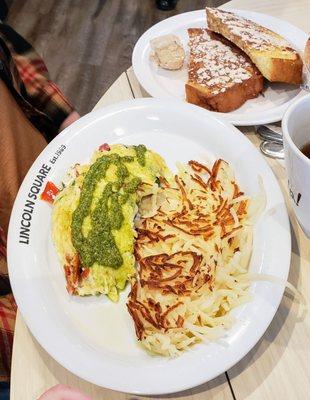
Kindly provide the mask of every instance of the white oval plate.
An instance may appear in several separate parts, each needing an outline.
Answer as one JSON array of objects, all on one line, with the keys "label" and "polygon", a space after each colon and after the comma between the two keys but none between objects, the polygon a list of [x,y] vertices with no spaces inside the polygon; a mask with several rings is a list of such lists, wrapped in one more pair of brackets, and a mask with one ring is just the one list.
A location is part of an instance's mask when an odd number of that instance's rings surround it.
[{"label": "white oval plate", "polygon": [[[187,69],[186,64],[180,71],[170,71],[157,67],[150,59],[150,40],[159,36],[172,33],[178,36],[181,40],[188,54],[187,44],[188,40],[187,29],[191,27],[206,27],[206,17],[205,10],[199,10],[178,15],[167,19],[158,23],[152,27],[142,35],[136,44],[133,52],[132,63],[134,72],[139,82],[150,95],[157,98],[166,99],[173,99],[185,101],[185,91],[184,86],[187,79]],[[241,107],[234,111],[227,113],[214,113],[225,120],[235,125],[252,125],[269,123],[281,120],[285,111],[292,101],[305,94],[298,86],[278,83],[269,83],[265,82],[266,92],[255,99],[248,100]],[[244,10],[226,10],[234,12],[258,23],[280,34],[288,40],[298,51],[302,52],[305,46],[308,36],[307,34],[298,28],[280,19],[263,14]]]},{"label": "white oval plate", "polygon": [[[103,297],[87,298],[70,297],[66,291],[63,273],[51,240],[51,205],[33,197],[40,185],[40,174],[43,181],[40,194],[48,179],[59,184],[70,166],[78,162],[87,162],[93,151],[103,143],[143,144],[160,153],[172,169],[177,161],[185,162],[191,159],[206,160],[221,157],[231,163],[243,190],[250,195],[258,191],[257,175],[262,176],[268,198],[267,208],[255,227],[254,246],[250,267],[251,271],[271,274],[280,278],[287,279],[290,259],[290,235],[288,218],[283,198],[277,182],[269,167],[255,147],[233,126],[217,119],[214,115],[193,105],[153,99],[141,99],[120,103],[88,114],[68,128],[49,144],[34,163],[23,182],[16,199],[10,222],[8,244],[8,258],[11,283],[18,306],[33,335],[52,357],[73,373],[95,384],[115,390],[139,394],[158,394],[175,392],[198,385],[219,375],[236,363],[253,347],[263,334],[274,316],[283,294],[283,288],[271,283],[259,282],[252,284],[253,300],[235,311],[237,322],[221,342],[198,345],[178,358],[172,359],[150,356],[137,344],[133,324],[126,310],[125,304],[128,288],[117,305]],[[23,224],[29,220],[30,232],[21,234]]]}]

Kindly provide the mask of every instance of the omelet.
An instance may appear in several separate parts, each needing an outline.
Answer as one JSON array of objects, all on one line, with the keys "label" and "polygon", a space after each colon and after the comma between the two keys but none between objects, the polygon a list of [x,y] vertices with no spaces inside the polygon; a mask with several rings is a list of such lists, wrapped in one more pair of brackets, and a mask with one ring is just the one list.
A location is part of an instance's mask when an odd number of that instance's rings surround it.
[{"label": "omelet", "polygon": [[54,199],[52,219],[52,234],[54,243],[64,269],[67,285],[67,289],[70,294],[82,296],[105,294],[113,301],[118,301],[120,291],[125,287],[126,283],[135,273],[134,243],[136,235],[134,224],[134,219],[138,209],[137,205],[145,197],[157,192],[159,185],[160,177],[166,177],[169,170],[161,156],[142,145],[136,146],[128,146],[117,144],[112,146],[105,145],[95,152],[90,163],[83,165],[77,165],[69,172],[70,180]]}]

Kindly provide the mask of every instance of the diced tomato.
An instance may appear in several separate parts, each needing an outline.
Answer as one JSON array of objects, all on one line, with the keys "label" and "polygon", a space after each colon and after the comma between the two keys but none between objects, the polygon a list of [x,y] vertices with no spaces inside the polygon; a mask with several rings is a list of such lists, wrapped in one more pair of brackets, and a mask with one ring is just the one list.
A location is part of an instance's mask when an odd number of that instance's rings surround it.
[{"label": "diced tomato", "polygon": [[86,268],[82,271],[81,275],[82,279],[86,279],[88,277],[90,270],[90,268]]},{"label": "diced tomato", "polygon": [[110,151],[110,147],[107,143],[103,143],[105,144],[102,144],[99,148],[100,151]]},{"label": "diced tomato", "polygon": [[50,203],[53,203],[55,196],[59,193],[59,189],[57,187],[53,182],[49,181],[48,181],[42,194],[41,195],[41,199]]}]

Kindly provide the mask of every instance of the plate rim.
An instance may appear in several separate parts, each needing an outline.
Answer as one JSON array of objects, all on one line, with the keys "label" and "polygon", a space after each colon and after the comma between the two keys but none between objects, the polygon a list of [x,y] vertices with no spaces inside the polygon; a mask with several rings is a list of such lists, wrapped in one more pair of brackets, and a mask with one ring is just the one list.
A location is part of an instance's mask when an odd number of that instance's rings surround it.
[{"label": "plate rim", "polygon": [[[174,22],[175,21],[181,20],[186,17],[198,19],[199,15],[205,12],[205,9],[198,9],[200,10],[191,11],[175,15],[159,22],[152,26],[139,37],[134,47],[132,55],[132,67],[135,75],[139,83],[148,94],[152,97],[162,99],[172,99],[178,102],[185,103],[187,102],[183,100],[168,94],[164,95],[162,89],[155,88],[149,84],[148,79],[149,73],[146,77],[144,74],[145,68],[141,62],[141,57],[146,48],[144,42],[152,32],[162,25],[166,25],[168,21]],[[308,94],[301,89],[300,92],[292,99],[278,106],[274,107],[273,106],[274,112],[270,117],[254,117],[251,119],[243,119],[238,116],[238,109],[228,113],[211,112],[220,118],[236,126],[248,126],[278,122],[282,119],[287,108],[296,100]],[[245,14],[244,16],[250,19],[250,15],[257,15],[261,17],[265,17],[276,23],[278,21],[285,24],[289,28],[295,30],[299,35],[303,35],[306,43],[308,36],[306,32],[291,23],[279,18],[266,14],[254,11],[241,9],[231,8],[225,9],[225,6],[222,7],[224,11],[234,12],[238,14]],[[233,112],[235,116],[231,114]]]},{"label": "plate rim", "polygon": [[[84,374],[77,368],[72,366],[72,362],[65,359],[50,349],[54,347],[50,343],[42,342],[42,334],[40,334],[40,322],[34,322],[34,318],[29,315],[26,310],[27,306],[23,304],[22,298],[23,292],[18,292],[18,286],[21,284],[16,279],[14,269],[19,267],[13,267],[14,257],[14,229],[12,225],[19,218],[20,202],[22,205],[22,196],[24,191],[28,188],[27,184],[31,177],[33,177],[37,171],[37,166],[41,164],[44,156],[53,148],[57,148],[58,143],[62,141],[64,137],[70,137],[75,135],[79,130],[103,116],[115,112],[126,112],[127,109],[132,107],[149,106],[153,103],[156,106],[162,106],[166,104],[176,107],[180,107],[201,115],[202,118],[210,119],[210,117],[226,128],[232,130],[233,133],[243,137],[243,140],[247,140],[239,130],[227,122],[217,117],[212,113],[192,104],[184,103],[177,104],[173,101],[150,98],[134,99],[111,105],[95,111],[83,117],[75,123],[67,128],[50,143],[40,154],[35,161],[24,179],[16,198],[12,211],[9,228],[8,239],[8,266],[15,298],[21,312],[26,323],[33,335],[46,352],[60,364],[76,375],[96,385],[103,385],[96,380]],[[105,383],[104,387],[114,390],[140,395],[158,395],[179,392],[197,386],[215,378],[224,371],[219,372],[215,372],[212,377],[190,383],[185,383],[174,386],[164,392],[159,388],[150,392],[145,390],[133,389],[128,390],[128,387],[121,382],[116,386],[110,385]],[[239,352],[239,356],[231,361],[230,365],[225,365],[225,370],[229,369],[248,353],[262,337],[275,315],[283,296],[284,289],[280,288],[279,293],[278,300],[270,317],[266,322],[250,347],[245,350]],[[285,219],[284,223],[285,227],[286,240],[290,244],[287,250],[287,256],[286,269],[282,269],[283,276],[287,278],[290,268],[291,246],[291,239],[288,215],[283,194],[275,177],[273,176],[276,182],[285,210]],[[272,174],[272,171],[266,160],[260,155],[262,161]],[[248,141],[249,146],[259,153],[254,144]]]}]

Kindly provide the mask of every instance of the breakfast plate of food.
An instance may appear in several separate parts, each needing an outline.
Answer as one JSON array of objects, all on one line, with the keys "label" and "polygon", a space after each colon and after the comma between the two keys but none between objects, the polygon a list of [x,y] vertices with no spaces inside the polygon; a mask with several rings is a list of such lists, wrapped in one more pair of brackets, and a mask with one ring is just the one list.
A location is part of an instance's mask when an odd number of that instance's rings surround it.
[{"label": "breakfast plate of food", "polygon": [[206,9],[181,14],[162,21],[152,27],[141,36],[134,48],[132,62],[134,72],[141,86],[153,97],[186,101],[214,112],[223,119],[236,125],[254,125],[280,121],[290,103],[305,93],[300,87],[306,77],[303,68],[302,54],[307,40],[307,34],[298,28],[280,19],[259,13],[242,10],[225,10],[206,7]]},{"label": "breakfast plate of food", "polygon": [[87,115],[67,128],[50,143],[34,163],[23,182],[13,207],[8,236],[8,260],[11,283],[18,306],[32,334],[51,356],[66,368],[82,378],[103,387],[134,394],[159,394],[176,392],[201,384],[218,376],[239,361],[260,339],[274,316],[282,297],[290,265],[290,229],[284,199],[273,173],[258,151],[236,128],[207,111],[190,104],[148,98],[129,101],[110,106]]}]

